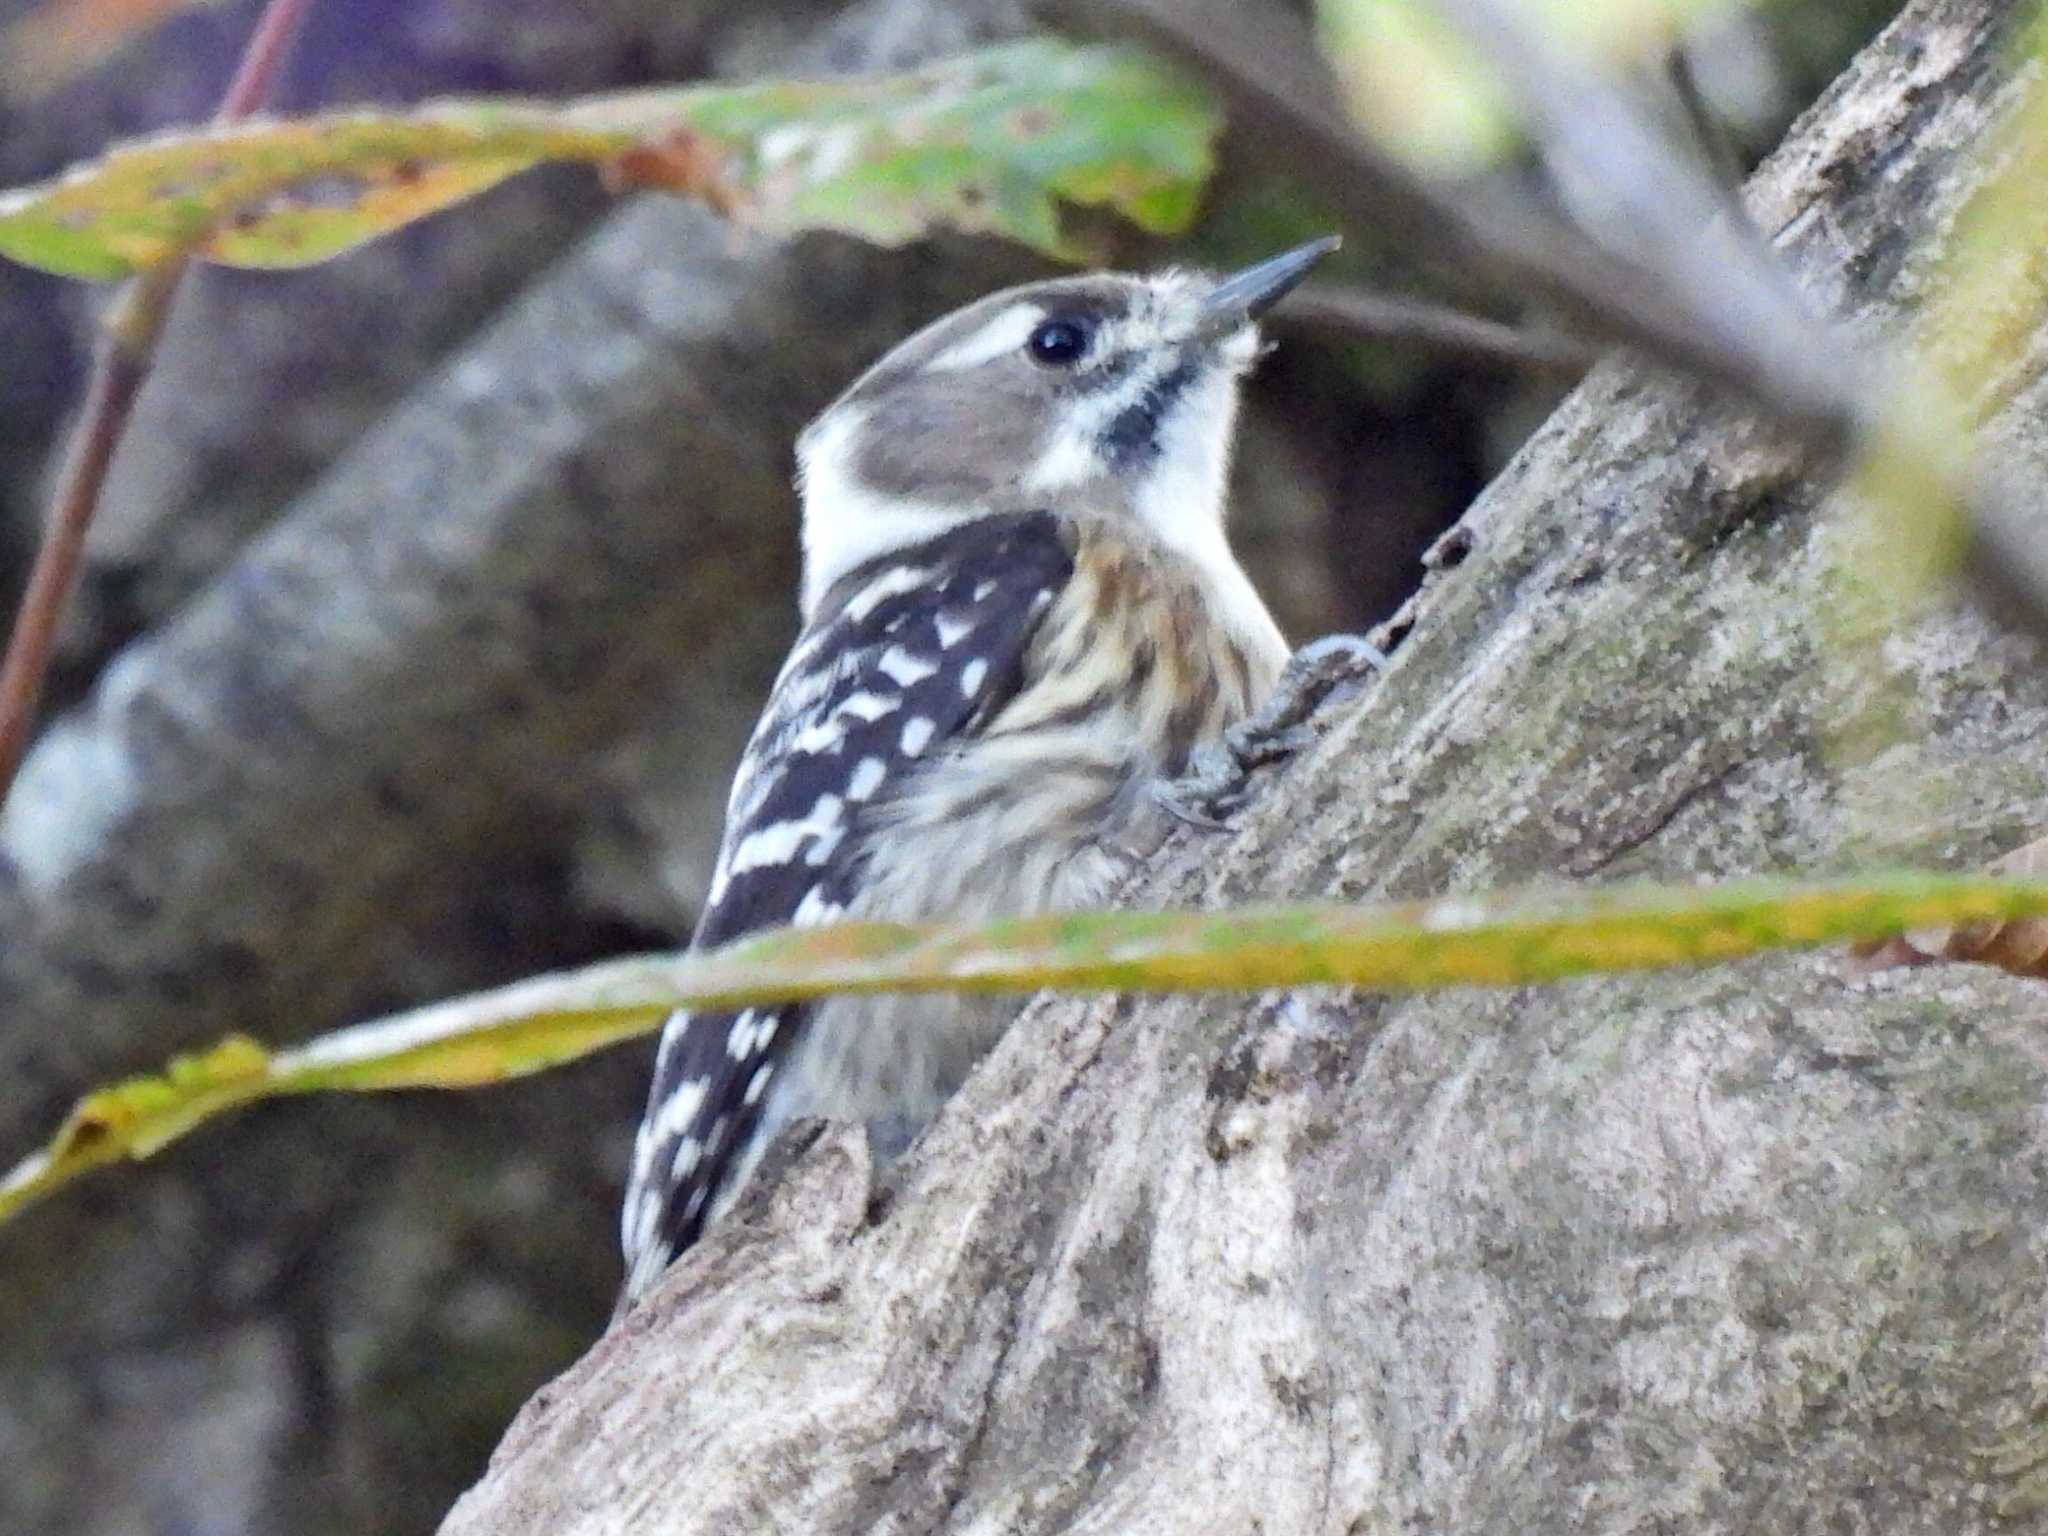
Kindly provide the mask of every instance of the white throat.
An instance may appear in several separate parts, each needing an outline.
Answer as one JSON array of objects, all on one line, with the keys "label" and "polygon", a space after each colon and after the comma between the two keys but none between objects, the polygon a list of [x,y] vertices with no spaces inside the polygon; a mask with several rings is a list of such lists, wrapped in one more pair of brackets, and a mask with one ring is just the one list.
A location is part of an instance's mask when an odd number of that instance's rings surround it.
[{"label": "white throat", "polygon": [[799,489],[802,506],[803,575],[800,616],[808,623],[824,596],[839,579],[865,563],[934,538],[973,513],[973,509],[878,494],[860,481],[851,464],[856,437],[867,415],[859,406],[840,406],[821,419],[799,440]]},{"label": "white throat", "polygon": [[1219,369],[1205,376],[1163,423],[1159,457],[1133,501],[1137,517],[1164,546],[1188,559],[1217,603],[1218,617],[1256,653],[1284,657],[1287,647],[1275,621],[1229,548],[1225,527],[1226,502],[1239,393],[1233,376]]},{"label": "white throat", "polygon": [[[1285,658],[1286,646],[1277,625],[1228,546],[1225,524],[1230,464],[1239,400],[1237,374],[1249,362],[1255,343],[1249,330],[1231,342],[1226,367],[1208,370],[1169,411],[1161,424],[1157,456],[1140,481],[1127,488],[1129,512],[1164,548],[1189,562],[1216,606],[1216,615],[1254,656]],[[1123,395],[1107,400],[1093,414],[1071,421],[1053,440],[1025,484],[1056,501],[1061,493],[1081,492],[1102,471],[1092,443],[1103,426],[1153,382],[1142,374]]]}]

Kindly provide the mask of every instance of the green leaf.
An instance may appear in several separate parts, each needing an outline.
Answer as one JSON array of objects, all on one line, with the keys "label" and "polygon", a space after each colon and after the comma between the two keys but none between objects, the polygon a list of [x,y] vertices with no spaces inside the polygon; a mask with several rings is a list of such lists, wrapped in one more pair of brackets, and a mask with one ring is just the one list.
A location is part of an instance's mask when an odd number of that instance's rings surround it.
[{"label": "green leaf", "polygon": [[1210,172],[1220,116],[1199,91],[1132,51],[1038,39],[966,54],[911,73],[853,79],[652,89],[558,104],[454,99],[399,112],[355,111],[187,130],[121,146],[53,182],[0,195],[0,255],[78,278],[117,278],[189,253],[237,267],[290,268],[319,262],[452,205],[544,160],[606,165],[624,181],[655,183],[702,198],[750,226],[777,233],[825,227],[894,245],[939,226],[1006,236],[1058,256],[1084,256],[1061,218],[1062,204],[1108,206],[1152,232],[1175,233],[1189,224]]},{"label": "green leaf", "polygon": [[1767,951],[2048,914],[2048,881],[1903,873],[1825,882],[1758,881],[1719,886],[1536,891],[1365,908],[1302,906],[1219,913],[1096,913],[1008,920],[977,928],[860,924],[783,931],[714,953],[620,960],[419,1009],[274,1053],[240,1037],[84,1098],[45,1148],[0,1180],[1,1221],[88,1171],[120,1158],[145,1158],[215,1114],[256,1100],[317,1091],[472,1086],[518,1078],[653,1030],[676,1007],[716,1010],[839,993],[1072,990],[1184,991],[1338,984],[1389,990],[1540,983],[1585,974],[1707,964]]}]

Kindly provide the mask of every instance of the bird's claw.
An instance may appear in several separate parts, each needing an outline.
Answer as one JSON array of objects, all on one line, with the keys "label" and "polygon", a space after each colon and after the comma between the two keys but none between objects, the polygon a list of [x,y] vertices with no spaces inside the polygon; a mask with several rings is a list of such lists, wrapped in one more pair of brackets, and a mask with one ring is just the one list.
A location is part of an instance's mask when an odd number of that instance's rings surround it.
[{"label": "bird's claw", "polygon": [[1325,700],[1353,685],[1361,684],[1386,668],[1389,658],[1362,635],[1334,634],[1309,643],[1291,655],[1268,703],[1234,730],[1242,735],[1277,734],[1305,724]]},{"label": "bird's claw", "polygon": [[1368,679],[1386,666],[1387,656],[1363,637],[1338,633],[1303,646],[1289,660],[1265,706],[1225,732],[1220,741],[1195,753],[1182,777],[1161,784],[1156,792],[1160,805],[1175,819],[1206,830],[1225,830],[1248,794],[1251,770],[1288,758],[1312,744],[1317,734],[1309,721],[1326,700]]}]

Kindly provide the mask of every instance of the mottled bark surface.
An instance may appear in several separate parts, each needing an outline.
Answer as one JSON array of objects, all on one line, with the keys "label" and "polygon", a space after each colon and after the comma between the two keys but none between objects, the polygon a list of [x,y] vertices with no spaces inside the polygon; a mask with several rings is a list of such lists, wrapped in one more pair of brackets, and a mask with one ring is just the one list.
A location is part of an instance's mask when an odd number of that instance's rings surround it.
[{"label": "mottled bark surface", "polygon": [[[807,1531],[1982,1531],[2039,1526],[2048,1154],[2040,987],[1955,968],[1847,980],[1837,955],[1515,992],[1036,1002],[904,1168],[878,1182],[856,1137],[827,1131],[773,1194],[689,1255],[653,1300],[527,1407],[446,1533]],[[1147,900],[1407,896],[1545,878],[1688,877],[1841,868],[1880,853],[1963,867],[2039,831],[2048,789],[2048,695],[2035,650],[1956,610],[1914,618],[1880,646],[1831,647],[1823,618],[1840,511],[1795,453],[1698,392],[1614,363],[1600,370],[1535,437],[1473,511],[1378,690],[1332,711],[1319,746],[1280,772],[1233,834],[1183,836],[1144,885]],[[2014,9],[1992,0],[1921,0],[1825,96],[1751,185],[1750,208],[1814,297],[1868,341],[1902,337],[1974,171],[1966,160],[2015,90],[2001,69]],[[2048,381],[2018,363],[1989,437],[2007,468],[2036,483],[2048,451]]]}]

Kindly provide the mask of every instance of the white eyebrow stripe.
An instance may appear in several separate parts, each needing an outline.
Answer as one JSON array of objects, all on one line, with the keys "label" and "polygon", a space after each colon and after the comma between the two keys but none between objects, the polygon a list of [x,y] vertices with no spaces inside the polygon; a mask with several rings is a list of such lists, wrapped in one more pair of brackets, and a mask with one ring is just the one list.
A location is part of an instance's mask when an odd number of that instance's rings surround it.
[{"label": "white eyebrow stripe", "polygon": [[925,365],[926,371],[959,371],[979,366],[1021,348],[1044,316],[1040,307],[1032,303],[1018,303],[1004,309],[971,334],[941,352]]}]

